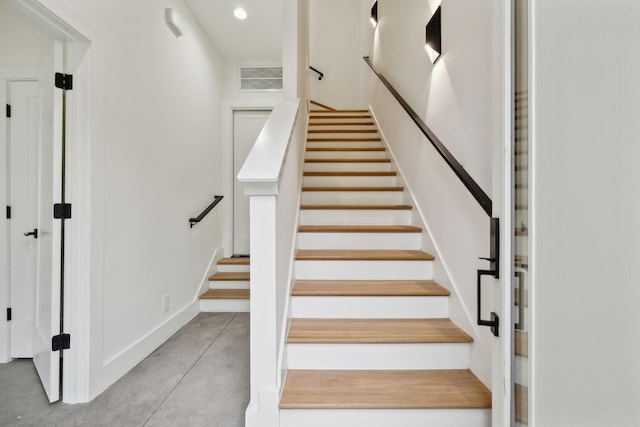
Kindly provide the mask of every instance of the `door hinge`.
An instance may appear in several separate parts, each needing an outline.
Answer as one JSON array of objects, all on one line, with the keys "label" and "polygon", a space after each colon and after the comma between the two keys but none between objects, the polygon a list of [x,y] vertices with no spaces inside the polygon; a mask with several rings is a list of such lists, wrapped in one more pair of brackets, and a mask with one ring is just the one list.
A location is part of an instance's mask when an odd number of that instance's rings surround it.
[{"label": "door hinge", "polygon": [[11,321],[12,319],[12,308],[7,308],[7,321]]},{"label": "door hinge", "polygon": [[58,88],[65,90],[72,90],[73,86],[73,76],[69,74],[55,73],[55,86]]},{"label": "door hinge", "polygon": [[54,351],[70,349],[70,334],[61,334],[52,337],[52,351]]},{"label": "door hinge", "polygon": [[7,118],[11,118],[11,106],[10,104],[6,104],[6,116]]},{"label": "door hinge", "polygon": [[6,206],[6,219],[11,219],[11,206]]},{"label": "door hinge", "polygon": [[53,213],[55,219],[71,219],[71,214],[72,206],[73,205],[65,203],[65,204],[60,203],[56,203],[58,204],[54,204],[54,208]]}]

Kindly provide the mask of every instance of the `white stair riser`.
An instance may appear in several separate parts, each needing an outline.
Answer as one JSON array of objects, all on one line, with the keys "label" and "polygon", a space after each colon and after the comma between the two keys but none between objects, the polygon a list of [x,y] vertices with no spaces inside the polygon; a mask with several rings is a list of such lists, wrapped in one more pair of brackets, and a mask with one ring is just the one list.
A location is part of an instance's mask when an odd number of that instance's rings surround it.
[{"label": "white stair riser", "polygon": [[223,264],[219,264],[217,267],[217,271],[220,272],[249,272],[250,270],[250,265],[239,265]]},{"label": "white stair riser", "polygon": [[383,147],[386,145],[381,141],[316,141],[312,140],[307,142],[307,147],[311,148],[312,147],[324,148],[328,147],[333,148],[339,147],[360,148]]},{"label": "white stair riser", "polygon": [[529,384],[529,371],[530,361],[528,358],[520,356],[516,356],[515,361],[514,372],[518,372],[518,383],[528,388]]},{"label": "white stair riser", "polygon": [[470,345],[465,343],[444,343],[380,344],[356,344],[322,343],[318,344],[290,343],[287,346],[287,359],[288,369],[359,370],[423,370],[446,369],[469,369]]},{"label": "white stair riser", "polygon": [[329,233],[307,232],[298,233],[298,249],[369,249],[373,248],[380,249],[407,249],[416,250],[421,248],[421,233]]},{"label": "white stair riser", "polygon": [[302,204],[362,204],[366,205],[373,204],[387,204],[394,205],[403,203],[403,191],[302,191]]},{"label": "white stair riser", "polygon": [[200,299],[200,312],[249,312],[249,299]]},{"label": "white stair riser", "polygon": [[411,210],[324,210],[306,209],[300,211],[300,224],[305,225],[407,225],[411,224]]},{"label": "white stair riser", "polygon": [[307,151],[304,158],[308,159],[323,158],[323,159],[330,158],[388,158],[386,151]]},{"label": "white stair riser", "polygon": [[346,296],[294,296],[291,301],[291,318],[389,318],[448,318],[448,297],[410,296],[366,296],[362,297]]},{"label": "white stair riser", "polygon": [[250,289],[250,281],[245,281],[241,280],[237,281],[226,280],[222,281],[214,280],[209,282],[209,288],[212,289]]},{"label": "white stair riser", "polygon": [[297,260],[295,265],[296,277],[299,280],[417,280],[428,280],[432,279],[432,261],[315,261]]},{"label": "white stair riser", "polygon": [[491,427],[491,409],[485,409],[341,409],[285,409],[280,411],[280,427],[351,427],[355,426],[378,427],[423,427],[427,426],[440,427]]},{"label": "white stair riser", "polygon": [[305,162],[304,169],[306,171],[388,171],[392,170],[390,163],[383,163],[369,162],[359,163],[355,162],[325,163],[315,163]]},{"label": "white stair riser", "polygon": [[306,186],[385,186],[397,186],[398,180],[396,176],[305,176],[303,179],[303,185]]}]

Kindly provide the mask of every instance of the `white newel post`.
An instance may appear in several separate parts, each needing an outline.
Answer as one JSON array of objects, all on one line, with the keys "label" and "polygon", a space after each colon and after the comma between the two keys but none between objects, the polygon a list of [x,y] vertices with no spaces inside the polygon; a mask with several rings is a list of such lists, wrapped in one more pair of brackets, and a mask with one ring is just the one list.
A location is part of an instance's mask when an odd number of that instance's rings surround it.
[{"label": "white newel post", "polygon": [[250,340],[251,398],[246,415],[246,427],[273,427],[279,425],[278,406],[279,397],[277,385],[277,350],[278,340],[276,326],[276,213],[277,183],[245,183],[245,192],[250,198],[250,250],[251,262],[250,271],[251,277],[250,320],[251,336]]}]

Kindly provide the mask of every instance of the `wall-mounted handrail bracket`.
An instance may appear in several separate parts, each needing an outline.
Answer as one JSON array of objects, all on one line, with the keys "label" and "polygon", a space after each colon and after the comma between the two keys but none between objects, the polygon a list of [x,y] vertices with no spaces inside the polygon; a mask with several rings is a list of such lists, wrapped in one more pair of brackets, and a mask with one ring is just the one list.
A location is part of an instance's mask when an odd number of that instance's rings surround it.
[{"label": "wall-mounted handrail bracket", "polygon": [[499,249],[499,218],[491,218],[490,227],[490,256],[486,258],[479,258],[490,262],[490,270],[477,270],[477,324],[481,326],[489,326],[494,336],[499,337],[499,316],[494,312],[490,312],[490,320],[481,320],[481,280],[482,276],[491,276],[497,279],[499,278],[499,258],[500,254]]}]

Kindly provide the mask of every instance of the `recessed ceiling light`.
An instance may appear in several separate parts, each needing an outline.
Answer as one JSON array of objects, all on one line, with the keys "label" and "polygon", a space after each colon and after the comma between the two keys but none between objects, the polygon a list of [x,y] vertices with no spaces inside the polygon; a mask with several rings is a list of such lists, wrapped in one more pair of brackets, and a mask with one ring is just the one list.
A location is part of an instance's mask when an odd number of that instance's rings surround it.
[{"label": "recessed ceiling light", "polygon": [[233,11],[235,17],[240,20],[243,20],[247,18],[247,13],[243,8],[239,7]]}]

